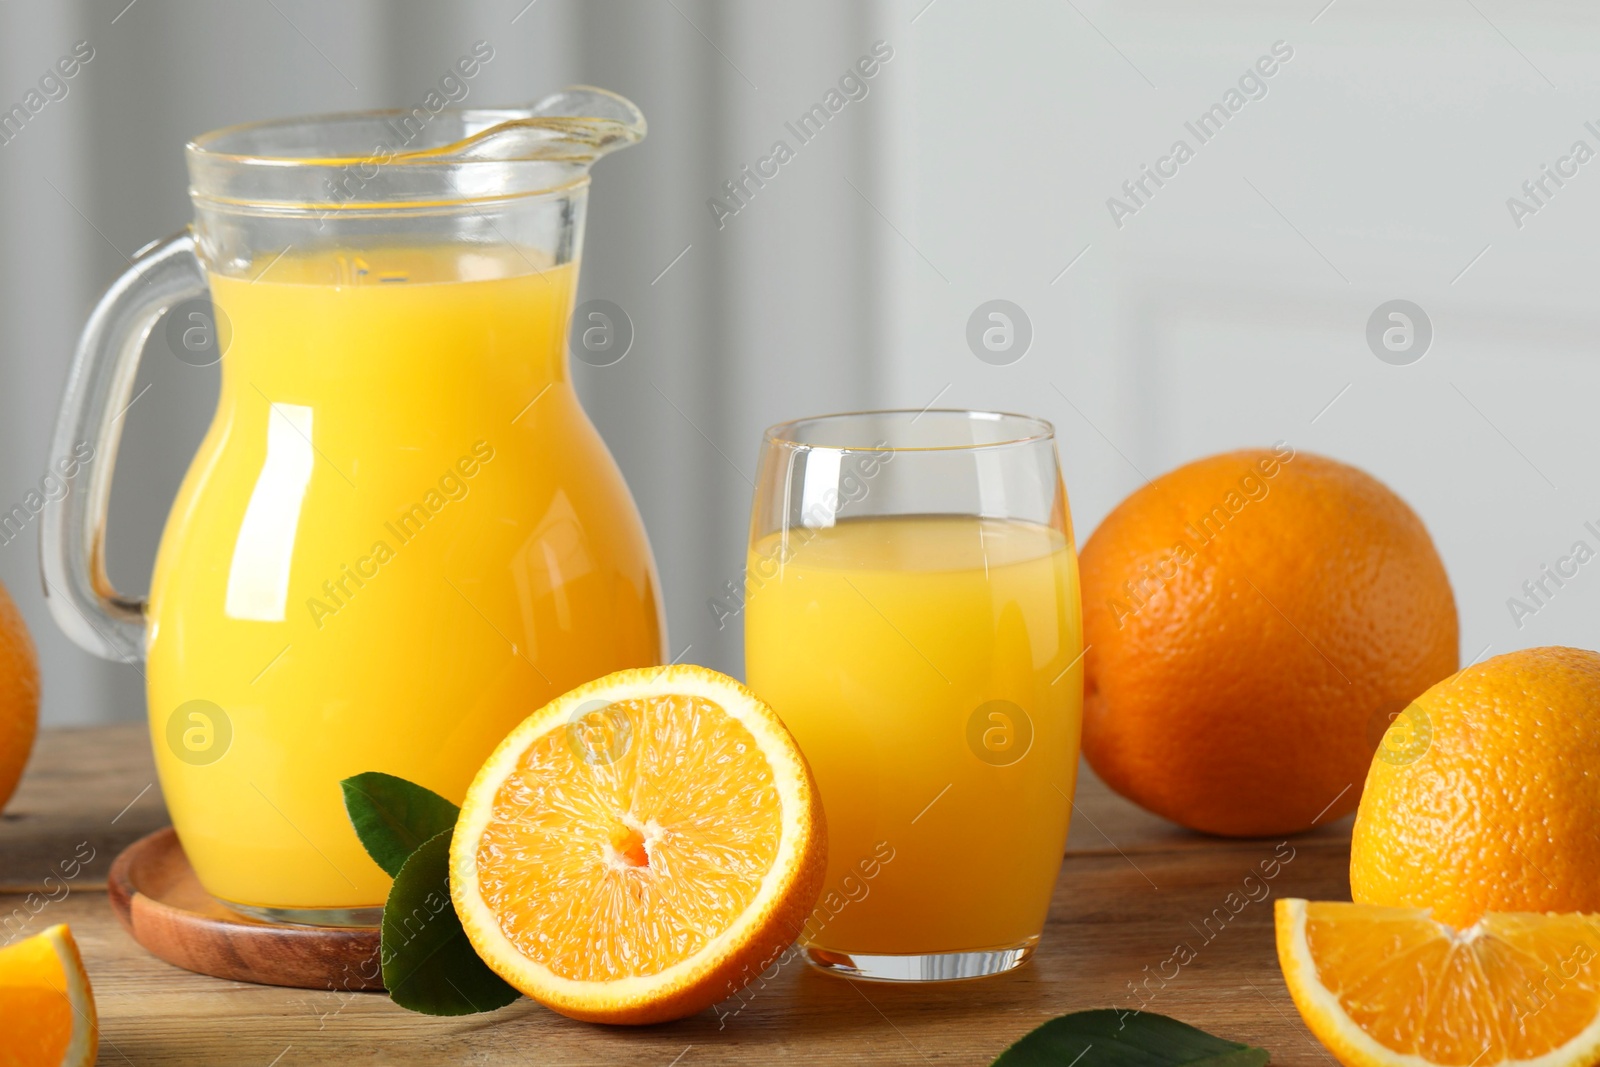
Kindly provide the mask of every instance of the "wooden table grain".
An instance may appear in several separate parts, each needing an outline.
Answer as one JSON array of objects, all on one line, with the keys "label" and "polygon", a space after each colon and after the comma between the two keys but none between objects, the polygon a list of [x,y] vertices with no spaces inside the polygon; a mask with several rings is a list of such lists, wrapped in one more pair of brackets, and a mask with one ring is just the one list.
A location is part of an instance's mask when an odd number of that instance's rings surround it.
[{"label": "wooden table grain", "polygon": [[1141,1008],[1174,1016],[1226,1037],[1267,1047],[1275,1064],[1327,1067],[1332,1061],[1302,1025],[1277,971],[1271,901],[1280,895],[1347,900],[1349,819],[1285,840],[1220,840],[1189,833],[1134,808],[1086,773],[1081,776],[1069,843],[1040,950],[1030,965],[995,979],[914,987],[851,982],[791,962],[738,998],[691,1019],[637,1030],[575,1023],[525,1000],[492,1014],[447,1020],[408,1014],[383,996],[257,986],[194,975],[152,958],[123,932],[106,903],[105,874],[117,850],[167,821],[142,726],[44,731],[20,790],[0,820],[0,943],[57,922],[69,923],[84,952],[103,1025],[101,1064],[293,1067],[324,1064],[616,1064],[694,1067],[717,1064],[986,1064],[1010,1042],[1055,1014],[1094,1007]]}]

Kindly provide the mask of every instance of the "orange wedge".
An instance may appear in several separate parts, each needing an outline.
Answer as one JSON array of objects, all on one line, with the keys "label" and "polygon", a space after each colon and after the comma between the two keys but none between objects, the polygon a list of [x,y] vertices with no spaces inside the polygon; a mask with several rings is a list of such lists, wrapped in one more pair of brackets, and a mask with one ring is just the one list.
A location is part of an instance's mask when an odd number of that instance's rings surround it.
[{"label": "orange wedge", "polygon": [[591,1021],[639,1025],[687,1016],[730,996],[764,969],[794,940],[817,901],[826,864],[823,813],[812,776],[798,748],[773,710],[737,681],[698,666],[674,666],[621,671],[574,690],[532,715],[508,736],[479,771],[463,803],[450,848],[451,888],[456,910],[475,949],[488,965],[518,990],[563,1014]]},{"label": "orange wedge", "polygon": [[0,1067],[78,1067],[95,1063],[98,1045],[98,1022],[91,988],[77,947],[67,925],[55,925],[32,937],[0,949]]},{"label": "orange wedge", "polygon": [[1292,997],[1312,1033],[1347,1067],[1494,1067],[1498,1065],[1588,1067],[1600,1061],[1600,914],[1488,913],[1472,926],[1459,931],[1433,920],[1428,910],[1279,898],[1275,911],[1279,960]]}]

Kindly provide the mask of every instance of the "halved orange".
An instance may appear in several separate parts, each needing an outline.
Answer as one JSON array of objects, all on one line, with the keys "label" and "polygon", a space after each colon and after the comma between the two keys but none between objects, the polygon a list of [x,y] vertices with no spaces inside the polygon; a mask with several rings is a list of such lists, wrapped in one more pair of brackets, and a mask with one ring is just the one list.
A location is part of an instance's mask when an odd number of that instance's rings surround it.
[{"label": "halved orange", "polygon": [[468,937],[486,963],[521,992],[564,1014],[591,1021],[640,1025],[691,1015],[735,993],[795,940],[819,896],[826,864],[824,815],[808,765],[776,714],[749,690],[729,677],[693,665],[620,671],[557,698],[515,728],[482,767],[466,795],[451,843],[451,895]]},{"label": "halved orange", "polygon": [[1435,921],[1428,910],[1286,899],[1276,901],[1277,946],[1284,977],[1301,1015],[1315,1036],[1347,1067],[1494,1067],[1500,1065],[1587,1067],[1600,1061],[1600,914],[1489,913],[1462,931]]},{"label": "halved orange", "polygon": [[98,1021],[91,988],[76,944],[67,925],[55,925],[32,937],[0,949],[0,1067],[84,1067],[95,1062],[98,1046]]}]

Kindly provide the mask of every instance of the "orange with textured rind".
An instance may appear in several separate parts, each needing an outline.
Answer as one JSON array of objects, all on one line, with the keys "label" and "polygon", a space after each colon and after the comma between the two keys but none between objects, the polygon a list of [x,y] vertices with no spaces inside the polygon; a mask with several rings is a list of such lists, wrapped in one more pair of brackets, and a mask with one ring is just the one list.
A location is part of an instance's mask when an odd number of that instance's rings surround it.
[{"label": "orange with textured rind", "polygon": [[0,1065],[7,1067],[87,1067],[96,1061],[99,1034],[97,1015],[91,987],[77,946],[67,925],[54,925],[36,935],[0,949]]},{"label": "orange with textured rind", "polygon": [[[1382,748],[1401,756],[1373,760],[1352,834],[1350,878],[1353,900],[1377,905],[1429,907],[1440,920],[1465,928],[1486,911],[1600,912],[1600,653],[1570,648],[1546,647],[1510,652],[1467,668],[1427,690],[1391,731],[1410,730],[1408,739]],[[1426,726],[1426,743],[1417,741],[1418,719]]]},{"label": "orange with textured rind", "polygon": [[1426,910],[1280,898],[1275,905],[1277,948],[1285,982],[1306,1025],[1345,1067],[1590,1067],[1600,1061],[1600,914],[1488,913],[1474,926],[1460,931],[1434,920]]},{"label": "orange with textured rind", "polygon": [[40,683],[36,652],[24,621],[4,587],[0,584],[0,810],[4,809],[13,794],[26,766],[37,733]]},{"label": "orange with textured rind", "polygon": [[798,936],[819,895],[826,866],[826,834],[820,801],[806,761],[774,712],[748,689],[727,677],[694,665],[620,671],[559,697],[518,726],[492,754],[468,789],[451,843],[451,894],[467,935],[485,962],[519,991],[567,1016],[597,1022],[643,1025],[691,1015],[736,993]]},{"label": "orange with textured rind", "polygon": [[1113,509],[1085,545],[1081,558],[1087,656],[1083,749],[1093,769],[1111,788],[1157,814],[1196,830],[1230,836],[1284,835],[1337,819],[1354,808],[1385,718],[1458,666],[1458,614],[1444,567],[1423,523],[1397,495],[1362,470],[1285,446],[1212,455],[1160,476]]}]

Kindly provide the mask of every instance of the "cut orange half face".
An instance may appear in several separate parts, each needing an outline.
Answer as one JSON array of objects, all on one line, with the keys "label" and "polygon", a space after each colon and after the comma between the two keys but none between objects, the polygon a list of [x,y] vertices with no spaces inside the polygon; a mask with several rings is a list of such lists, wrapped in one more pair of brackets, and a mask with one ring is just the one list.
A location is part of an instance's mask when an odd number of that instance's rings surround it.
[{"label": "cut orange half face", "polygon": [[67,925],[57,925],[19,942],[0,949],[0,1067],[85,1067],[95,1062],[98,1044],[98,1024],[94,1001],[83,962]]},{"label": "cut orange half face", "polygon": [[823,814],[809,767],[773,710],[733,679],[696,666],[620,671],[570,692],[532,715],[508,736],[479,771],[464,801],[451,843],[451,885],[454,904],[471,943],[488,965],[519,991],[564,1014],[591,1021],[640,1025],[691,1015],[735,993],[796,939],[820,892],[826,862]]},{"label": "cut orange half face", "polygon": [[1600,915],[1572,914],[1488,913],[1472,926],[1459,931],[1433,920],[1427,910],[1280,898],[1276,903],[1277,946],[1284,977],[1300,1013],[1313,1033],[1346,1067],[1588,1067],[1600,1061]]}]

